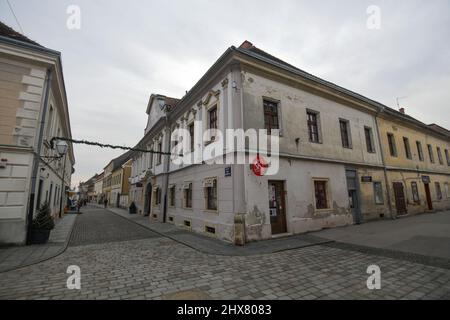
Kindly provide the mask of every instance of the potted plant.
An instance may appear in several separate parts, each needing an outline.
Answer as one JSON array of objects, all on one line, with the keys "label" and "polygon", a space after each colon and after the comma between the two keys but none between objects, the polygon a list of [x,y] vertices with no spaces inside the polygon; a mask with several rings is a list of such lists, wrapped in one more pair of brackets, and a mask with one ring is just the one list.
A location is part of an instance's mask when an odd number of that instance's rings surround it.
[{"label": "potted plant", "polygon": [[43,244],[47,242],[49,238],[50,232],[55,226],[51,213],[50,206],[46,201],[40,208],[32,223],[31,242],[34,244]]},{"label": "potted plant", "polygon": [[130,214],[134,214],[137,213],[137,208],[134,202],[132,202],[129,207],[129,212]]}]

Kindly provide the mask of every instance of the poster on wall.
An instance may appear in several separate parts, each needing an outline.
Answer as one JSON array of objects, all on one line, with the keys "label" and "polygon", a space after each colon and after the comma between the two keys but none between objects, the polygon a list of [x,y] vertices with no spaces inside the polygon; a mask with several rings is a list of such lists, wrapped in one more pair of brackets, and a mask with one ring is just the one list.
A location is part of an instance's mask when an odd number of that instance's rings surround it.
[{"label": "poster on wall", "polygon": [[270,208],[270,216],[272,217],[276,217],[277,215],[277,209],[276,207],[274,208]]}]

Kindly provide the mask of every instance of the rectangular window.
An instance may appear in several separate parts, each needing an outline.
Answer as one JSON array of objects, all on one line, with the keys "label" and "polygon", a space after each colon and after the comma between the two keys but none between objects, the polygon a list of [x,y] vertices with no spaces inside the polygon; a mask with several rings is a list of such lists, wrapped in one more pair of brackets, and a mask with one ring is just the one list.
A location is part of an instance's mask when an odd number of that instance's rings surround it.
[{"label": "rectangular window", "polygon": [[342,146],[345,148],[351,148],[351,138],[350,133],[349,122],[348,120],[340,119],[339,121],[341,137],[342,142]]},{"label": "rectangular window", "polygon": [[314,181],[315,195],[316,209],[327,209],[329,208],[327,194],[327,181],[320,180],[316,180]]},{"label": "rectangular window", "polygon": [[389,133],[387,134],[389,147],[390,155],[394,157],[397,157],[397,151],[396,147],[395,138],[393,134],[391,133]]},{"label": "rectangular window", "polygon": [[161,189],[159,187],[155,187],[154,192],[154,204],[155,206],[160,205],[161,201]]},{"label": "rectangular window", "polygon": [[194,123],[193,123],[189,125],[188,128],[190,136],[190,151],[193,152],[194,150],[194,142],[195,140],[194,133],[195,135],[194,130]]},{"label": "rectangular window", "polygon": [[448,167],[449,165],[450,167],[450,157],[448,149],[445,149],[445,154]]},{"label": "rectangular window", "polygon": [[157,165],[160,165],[162,161],[162,153],[161,155],[162,149],[162,142],[159,142],[158,145],[158,150],[156,150],[160,152],[158,153],[157,154]]},{"label": "rectangular window", "polygon": [[420,203],[420,199],[418,189],[417,182],[411,182],[411,187],[412,191],[413,201],[416,203]]},{"label": "rectangular window", "polygon": [[403,141],[404,145],[406,158],[411,159],[412,159],[412,156],[410,146],[409,139],[407,137],[403,137]]},{"label": "rectangular window", "polygon": [[49,141],[51,138],[52,125],[53,119],[54,109],[53,111],[53,106],[50,106],[48,117],[47,127],[46,130],[46,136]]},{"label": "rectangular window", "polygon": [[320,143],[319,131],[318,114],[318,113],[310,111],[308,111],[307,114],[307,123],[308,129],[309,141],[315,143]]},{"label": "rectangular window", "polygon": [[53,203],[54,207],[56,205],[57,201],[59,186],[57,186],[59,185],[55,186],[55,191]]},{"label": "rectangular window", "polygon": [[448,183],[445,183],[444,186],[445,193],[447,198],[450,198],[449,187]]},{"label": "rectangular window", "polygon": [[43,179],[39,179],[38,189],[37,196],[36,206],[36,210],[39,210],[41,205],[41,197],[44,180]]},{"label": "rectangular window", "polygon": [[443,163],[443,159],[440,147],[437,147],[437,153],[440,166],[441,165],[445,164]]},{"label": "rectangular window", "polygon": [[169,192],[169,205],[173,207],[175,206],[175,198],[176,192],[175,185],[174,185],[170,187]]},{"label": "rectangular window", "polygon": [[184,192],[185,208],[192,208],[192,183],[185,183],[184,186]]},{"label": "rectangular window", "polygon": [[431,164],[432,163],[434,163],[434,157],[433,150],[431,144],[428,144],[427,147],[428,147],[428,151]]},{"label": "rectangular window", "polygon": [[215,179],[206,179],[204,183],[205,190],[206,196],[206,209],[209,210],[217,210],[217,180]]},{"label": "rectangular window", "polygon": [[439,182],[435,182],[436,196],[437,200],[442,200],[442,192],[440,187],[440,183]]},{"label": "rectangular window", "polygon": [[364,130],[365,134],[365,138],[366,142],[367,152],[371,153],[375,153],[375,149],[373,141],[373,133],[371,128],[369,127],[365,127]]},{"label": "rectangular window", "polygon": [[422,145],[420,141],[416,141],[417,150],[419,159],[420,161],[424,161],[424,157],[423,152]]},{"label": "rectangular window", "polygon": [[382,183],[380,182],[373,182],[374,192],[374,198],[375,204],[379,205],[384,204],[384,199],[383,194]]},{"label": "rectangular window", "polygon": [[209,123],[208,121],[209,127],[207,128],[212,129],[217,129],[217,107],[215,106],[208,111],[208,117]]},{"label": "rectangular window", "polygon": [[[148,155],[149,159],[149,164],[148,168],[150,168],[150,170],[153,166],[153,153],[149,153]],[[147,149],[151,150],[152,148],[152,146],[151,146]]]},{"label": "rectangular window", "polygon": [[271,129],[279,129],[279,122],[278,107],[278,103],[272,101],[264,100],[263,99],[264,114],[264,118],[265,130],[266,128],[268,134],[270,135],[271,133]]}]

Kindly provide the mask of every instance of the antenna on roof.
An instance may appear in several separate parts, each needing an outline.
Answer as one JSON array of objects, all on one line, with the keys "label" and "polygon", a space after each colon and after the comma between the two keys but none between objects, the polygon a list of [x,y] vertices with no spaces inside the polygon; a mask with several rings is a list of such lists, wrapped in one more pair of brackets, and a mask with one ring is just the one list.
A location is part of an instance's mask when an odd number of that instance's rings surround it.
[{"label": "antenna on roof", "polygon": [[401,97],[396,97],[396,99],[397,107],[400,108],[399,100],[407,98],[405,97],[407,96],[403,96]]},{"label": "antenna on roof", "polygon": [[16,23],[17,23],[22,34],[24,34],[23,28],[22,27],[13,9],[11,4],[10,4],[9,0],[6,0],[7,3],[15,19]]}]

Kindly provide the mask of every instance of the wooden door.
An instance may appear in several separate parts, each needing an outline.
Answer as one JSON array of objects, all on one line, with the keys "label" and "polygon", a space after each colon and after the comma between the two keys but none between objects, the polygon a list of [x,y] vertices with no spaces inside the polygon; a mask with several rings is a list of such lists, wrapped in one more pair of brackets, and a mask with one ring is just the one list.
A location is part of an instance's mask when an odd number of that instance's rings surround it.
[{"label": "wooden door", "polygon": [[268,185],[269,189],[269,202],[270,220],[271,224],[272,234],[278,234],[287,232],[285,202],[284,181],[269,181]]},{"label": "wooden door", "polygon": [[393,185],[395,200],[395,202],[397,210],[397,214],[401,215],[402,214],[406,214],[407,212],[405,197],[403,185],[401,182],[394,182]]},{"label": "wooden door", "polygon": [[425,190],[427,203],[428,207],[429,210],[433,210],[431,195],[430,190],[429,183],[424,183]]}]

